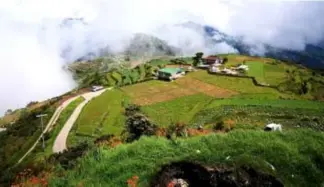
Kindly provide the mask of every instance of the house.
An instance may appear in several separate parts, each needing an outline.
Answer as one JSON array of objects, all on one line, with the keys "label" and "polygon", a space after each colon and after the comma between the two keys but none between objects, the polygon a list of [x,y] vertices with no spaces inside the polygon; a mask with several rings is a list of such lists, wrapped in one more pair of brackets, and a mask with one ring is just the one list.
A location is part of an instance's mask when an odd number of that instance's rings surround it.
[{"label": "house", "polygon": [[224,61],[220,58],[216,56],[209,56],[205,58],[202,58],[202,62],[205,64],[211,65],[214,64],[222,64],[223,62]]},{"label": "house", "polygon": [[0,128],[0,132],[5,131],[6,131],[6,128]]},{"label": "house", "polygon": [[159,70],[158,71],[158,78],[160,79],[169,80],[173,80],[183,76],[184,74],[185,76],[185,72],[183,68],[163,68]]},{"label": "house", "polygon": [[92,86],[91,89],[92,92],[95,92],[103,89],[105,87],[101,86]]}]

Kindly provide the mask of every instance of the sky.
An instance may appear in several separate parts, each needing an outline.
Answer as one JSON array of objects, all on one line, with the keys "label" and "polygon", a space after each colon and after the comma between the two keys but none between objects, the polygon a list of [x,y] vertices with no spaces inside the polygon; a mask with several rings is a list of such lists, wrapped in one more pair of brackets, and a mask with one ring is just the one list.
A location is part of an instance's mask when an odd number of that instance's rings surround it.
[{"label": "sky", "polygon": [[[66,64],[87,53],[108,46],[115,52],[119,52],[123,50],[134,33],[142,32],[156,36],[181,49],[184,54],[190,55],[197,51],[203,51],[209,53],[231,52],[236,51],[225,43],[221,43],[215,46],[209,46],[204,39],[203,32],[176,26],[189,21],[215,27],[229,35],[241,37],[247,43],[257,45],[256,52],[261,53],[265,52],[261,44],[269,44],[273,46],[286,49],[303,50],[307,43],[315,44],[324,39],[324,2],[270,1],[186,0],[165,0],[161,1],[153,0],[66,0],[0,0],[0,35],[1,49],[0,56],[1,60],[0,65],[0,115],[7,109],[13,109],[23,107],[31,101],[47,99],[61,94],[73,89],[76,85],[70,73],[63,68]],[[69,18],[83,18],[87,25],[78,24],[62,27],[62,20]],[[69,55],[62,57],[62,50],[70,49]]]}]

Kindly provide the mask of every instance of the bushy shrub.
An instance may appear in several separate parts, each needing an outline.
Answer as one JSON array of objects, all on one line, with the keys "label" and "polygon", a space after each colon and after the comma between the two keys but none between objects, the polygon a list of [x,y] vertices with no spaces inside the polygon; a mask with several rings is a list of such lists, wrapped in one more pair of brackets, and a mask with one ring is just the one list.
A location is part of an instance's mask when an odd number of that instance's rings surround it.
[{"label": "bushy shrub", "polygon": [[217,131],[224,130],[225,126],[224,122],[221,120],[217,122],[213,127],[213,129]]},{"label": "bushy shrub", "polygon": [[133,114],[135,115],[128,116],[127,121],[126,119],[125,129],[124,133],[126,133],[126,142],[131,142],[138,139],[143,135],[149,136],[154,135],[157,129],[157,126],[152,123],[147,117],[142,114],[138,113]]},{"label": "bushy shrub", "polygon": [[125,115],[127,116],[131,116],[135,114],[136,113],[140,112],[140,106],[133,104],[128,105],[125,109]]},{"label": "bushy shrub", "polygon": [[186,61],[185,61],[181,59],[175,58],[177,59],[172,59],[169,61],[173,64],[180,64],[178,65],[186,64]]},{"label": "bushy shrub", "polygon": [[76,163],[76,159],[82,156],[90,149],[90,145],[87,143],[84,142],[74,147],[68,148],[70,149],[65,150],[61,153],[56,153],[50,156],[49,161],[54,164],[54,163],[58,163],[65,169],[70,169],[74,167]]},{"label": "bushy shrub", "polygon": [[175,123],[177,124],[173,124],[169,126],[168,126],[166,135],[168,139],[172,138],[173,136],[180,137],[186,137],[187,135],[187,129],[186,124],[182,123]]},{"label": "bushy shrub", "polygon": [[226,56],[223,60],[223,64],[224,63],[228,62],[228,58]]}]

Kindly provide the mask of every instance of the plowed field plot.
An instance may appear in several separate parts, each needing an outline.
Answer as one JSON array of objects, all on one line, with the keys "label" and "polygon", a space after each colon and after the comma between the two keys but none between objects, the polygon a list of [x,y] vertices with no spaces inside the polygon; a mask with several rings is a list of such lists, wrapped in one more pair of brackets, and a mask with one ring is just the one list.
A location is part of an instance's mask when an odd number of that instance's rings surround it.
[{"label": "plowed field plot", "polygon": [[151,82],[147,82],[134,85],[123,88],[122,89],[125,93],[131,97],[133,102],[136,104],[141,105],[147,105],[155,103],[162,102],[170,100],[184,96],[196,94],[197,92],[191,89],[189,89],[181,87],[175,83],[170,82],[156,81],[149,81]]},{"label": "plowed field plot", "polygon": [[215,86],[211,84],[206,83],[192,78],[186,77],[185,78],[179,79],[175,82],[178,84],[182,87],[186,87],[188,89],[194,90],[198,92],[200,92],[213,97],[220,98],[224,98],[239,94],[237,92],[227,89]]}]

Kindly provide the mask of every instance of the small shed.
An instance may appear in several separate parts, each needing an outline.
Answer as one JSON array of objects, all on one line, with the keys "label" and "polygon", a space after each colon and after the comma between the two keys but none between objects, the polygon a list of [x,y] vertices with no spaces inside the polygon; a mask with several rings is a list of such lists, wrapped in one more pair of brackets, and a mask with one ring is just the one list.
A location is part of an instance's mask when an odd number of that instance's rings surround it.
[{"label": "small shed", "polygon": [[158,78],[160,79],[169,80],[173,80],[178,78],[186,74],[185,73],[185,72],[183,68],[163,68],[159,70],[158,71]]}]

